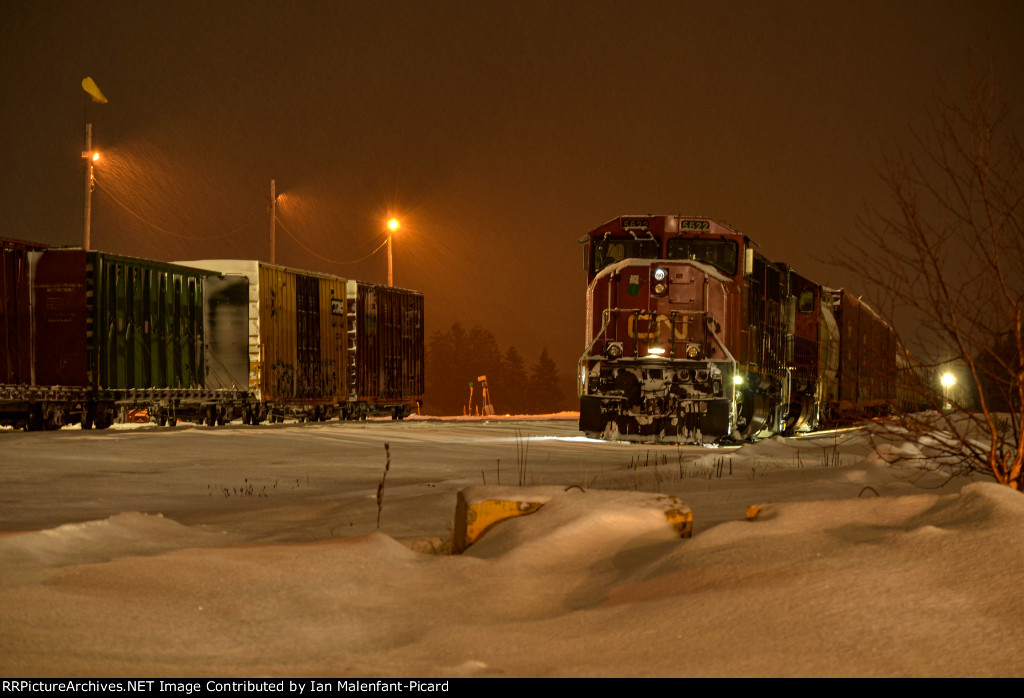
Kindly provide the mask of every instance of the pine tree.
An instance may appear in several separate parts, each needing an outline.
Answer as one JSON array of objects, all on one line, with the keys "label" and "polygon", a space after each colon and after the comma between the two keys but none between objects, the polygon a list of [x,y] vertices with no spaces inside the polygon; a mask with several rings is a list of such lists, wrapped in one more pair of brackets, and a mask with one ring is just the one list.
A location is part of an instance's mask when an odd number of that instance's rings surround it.
[{"label": "pine tree", "polygon": [[[474,325],[468,332],[456,321],[448,331],[433,333],[428,347],[427,394],[424,400],[429,412],[434,414],[461,415],[469,400],[470,385],[473,384],[473,405],[480,408],[481,392],[478,377],[487,375],[489,385],[496,385],[493,381],[502,375],[502,356],[496,340],[491,332]],[[496,407],[499,411],[505,409],[500,404]]]},{"label": "pine tree", "polygon": [[432,335],[428,348],[427,377],[427,393],[424,399],[429,413],[446,415],[461,414],[468,392],[466,380],[462,375],[461,366],[465,350],[467,334],[459,322],[455,322],[446,332],[436,332]]},{"label": "pine tree", "polygon": [[535,414],[542,414],[560,411],[566,398],[559,385],[560,379],[557,367],[550,358],[545,346],[537,363],[531,368],[530,381],[530,403],[532,407],[531,412]]},{"label": "pine tree", "polygon": [[504,355],[499,382],[495,383],[499,391],[497,397],[499,412],[507,414],[524,414],[528,412],[531,406],[529,400],[528,374],[522,357],[514,346],[510,346]]}]

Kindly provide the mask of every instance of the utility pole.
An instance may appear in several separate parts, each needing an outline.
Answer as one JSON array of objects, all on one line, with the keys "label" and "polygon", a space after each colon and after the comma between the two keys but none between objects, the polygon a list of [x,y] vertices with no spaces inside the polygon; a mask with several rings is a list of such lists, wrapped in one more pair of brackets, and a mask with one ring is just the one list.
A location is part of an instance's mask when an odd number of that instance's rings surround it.
[{"label": "utility pole", "polygon": [[[94,185],[93,163],[98,159],[98,154],[92,151],[92,124],[88,122],[88,102],[85,102],[85,149],[81,155],[86,162],[85,197],[83,247],[87,251],[91,243],[91,196]],[[82,88],[91,98],[92,102],[105,105],[108,101],[91,77],[87,77],[82,80]]]},{"label": "utility pole", "polygon": [[87,123],[85,127],[85,149],[82,153],[82,157],[86,162],[85,193],[84,222],[83,249],[88,250],[90,246],[91,230],[91,197],[94,186],[94,175],[93,170],[94,154],[92,151],[92,123]]},{"label": "utility pole", "polygon": [[393,286],[393,270],[392,247],[392,236],[394,232],[400,229],[401,225],[397,218],[391,217],[387,223],[387,249],[388,271],[387,284],[389,287]]},{"label": "utility pole", "polygon": [[271,206],[270,209],[270,264],[276,263],[276,180],[272,179],[270,185]]}]

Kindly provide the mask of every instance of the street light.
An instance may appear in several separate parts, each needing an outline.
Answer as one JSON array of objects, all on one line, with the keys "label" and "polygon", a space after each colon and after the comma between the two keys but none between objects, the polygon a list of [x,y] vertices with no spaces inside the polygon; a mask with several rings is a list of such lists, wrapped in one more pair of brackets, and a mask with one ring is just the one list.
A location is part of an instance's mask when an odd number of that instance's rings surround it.
[{"label": "street light", "polygon": [[943,392],[945,406],[949,405],[948,395],[949,389],[953,387],[958,382],[956,377],[953,373],[946,371],[948,372],[943,373],[940,379],[940,382],[944,389],[944,394]]},{"label": "street light", "polygon": [[392,236],[394,232],[400,229],[400,221],[396,218],[393,217],[388,220],[387,225],[388,230],[387,243],[388,273],[388,287],[393,286],[393,269],[392,246]]}]

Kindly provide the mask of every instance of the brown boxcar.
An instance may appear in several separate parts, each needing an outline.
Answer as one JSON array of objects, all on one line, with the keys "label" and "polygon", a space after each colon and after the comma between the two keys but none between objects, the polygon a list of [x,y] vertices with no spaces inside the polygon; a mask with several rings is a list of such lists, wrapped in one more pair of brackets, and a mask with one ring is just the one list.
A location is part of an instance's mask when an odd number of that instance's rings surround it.
[{"label": "brown boxcar", "polygon": [[838,414],[854,416],[885,413],[894,399],[894,393],[897,383],[897,359],[898,349],[894,331],[873,310],[845,290],[839,290],[835,316],[839,326],[841,348],[838,375],[838,400],[835,407]]},{"label": "brown boxcar", "polygon": [[29,280],[29,252],[43,249],[47,246],[13,239],[0,238],[0,336],[0,385],[31,384]]},{"label": "brown boxcar", "polygon": [[419,292],[386,286],[348,281],[349,314],[353,321],[354,349],[350,364],[351,390],[346,416],[352,418],[373,414],[391,414],[394,419],[401,419],[417,409],[421,403],[425,387],[424,372],[424,296]]}]

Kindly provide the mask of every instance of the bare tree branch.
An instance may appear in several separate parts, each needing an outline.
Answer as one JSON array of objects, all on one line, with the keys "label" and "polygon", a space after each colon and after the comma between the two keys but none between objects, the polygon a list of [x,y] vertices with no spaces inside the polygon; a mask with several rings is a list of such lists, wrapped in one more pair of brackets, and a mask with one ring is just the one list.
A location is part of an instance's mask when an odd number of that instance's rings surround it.
[{"label": "bare tree branch", "polygon": [[[915,327],[911,335],[899,338],[903,346],[912,347],[918,374],[917,394],[906,402],[912,408],[892,422],[897,427],[926,440],[933,460],[967,470],[985,472],[1016,490],[1024,489],[1022,444],[1024,440],[1024,148],[1006,106],[998,100],[992,61],[980,73],[972,68],[972,81],[962,104],[947,98],[939,100],[925,132],[912,134],[912,150],[886,159],[881,176],[892,196],[892,207],[862,224],[858,241],[852,245],[855,258],[873,260],[856,270],[873,291],[873,297],[894,326]],[[960,386],[952,393],[938,385],[939,368],[956,370]]]}]

